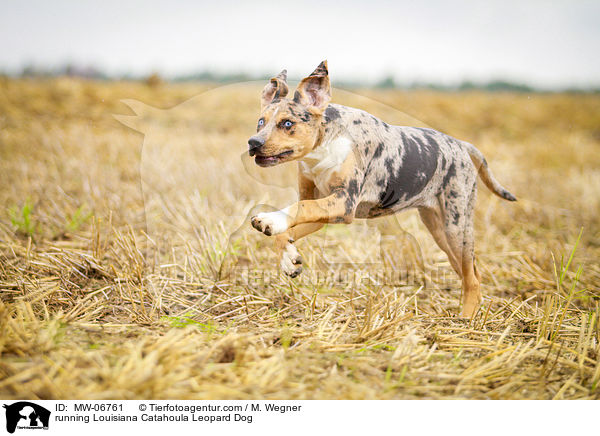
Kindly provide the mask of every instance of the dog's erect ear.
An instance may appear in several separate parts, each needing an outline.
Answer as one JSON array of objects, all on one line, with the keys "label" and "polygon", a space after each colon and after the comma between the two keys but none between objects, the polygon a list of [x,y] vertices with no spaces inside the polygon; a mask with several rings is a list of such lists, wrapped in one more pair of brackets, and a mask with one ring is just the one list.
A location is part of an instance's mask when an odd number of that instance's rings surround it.
[{"label": "dog's erect ear", "polygon": [[323,112],[328,105],[331,99],[331,92],[329,76],[328,77],[327,61],[323,61],[319,65],[310,75],[301,81],[294,95],[294,101],[303,105],[314,109],[319,112]]},{"label": "dog's erect ear", "polygon": [[274,100],[280,98],[284,98],[288,93],[289,89],[286,81],[287,79],[287,70],[283,69],[276,77],[271,78],[269,83],[264,87],[261,98],[261,109],[270,104]]}]

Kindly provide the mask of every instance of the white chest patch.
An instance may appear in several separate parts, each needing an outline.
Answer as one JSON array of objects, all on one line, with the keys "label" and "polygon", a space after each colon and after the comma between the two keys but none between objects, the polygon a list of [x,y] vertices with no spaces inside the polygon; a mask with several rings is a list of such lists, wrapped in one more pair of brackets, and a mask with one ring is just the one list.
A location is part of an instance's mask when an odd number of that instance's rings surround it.
[{"label": "white chest patch", "polygon": [[320,192],[325,195],[329,195],[329,188],[328,183],[332,175],[338,171],[352,149],[352,141],[345,136],[341,136],[322,144],[306,155],[300,161],[300,168],[305,177],[313,181]]}]

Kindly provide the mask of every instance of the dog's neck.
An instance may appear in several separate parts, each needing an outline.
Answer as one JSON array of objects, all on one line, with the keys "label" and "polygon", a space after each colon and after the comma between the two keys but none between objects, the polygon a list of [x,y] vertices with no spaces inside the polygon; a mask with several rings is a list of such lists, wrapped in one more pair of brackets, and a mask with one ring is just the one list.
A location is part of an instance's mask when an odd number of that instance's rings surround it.
[{"label": "dog's neck", "polygon": [[329,122],[326,130],[324,125],[321,130],[317,145],[299,161],[299,168],[305,176],[314,182],[316,187],[324,194],[328,193],[328,182],[332,174],[338,171],[352,149],[352,141],[349,136],[342,131],[343,130]]}]

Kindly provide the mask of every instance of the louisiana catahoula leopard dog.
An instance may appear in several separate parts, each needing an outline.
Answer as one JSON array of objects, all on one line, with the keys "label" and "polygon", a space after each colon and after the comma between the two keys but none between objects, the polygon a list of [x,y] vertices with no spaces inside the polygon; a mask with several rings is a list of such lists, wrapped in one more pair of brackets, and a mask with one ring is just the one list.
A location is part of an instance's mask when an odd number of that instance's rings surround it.
[{"label": "louisiana catahoula leopard dog", "polygon": [[331,90],[327,64],[325,60],[307,77],[300,82],[292,98],[288,98],[286,71],[271,79],[262,92],[261,109],[256,134],[248,140],[249,152],[258,166],[267,167],[294,160],[299,164],[299,201],[282,210],[257,214],[250,221],[254,228],[268,236],[274,236],[283,271],[293,278],[302,271],[302,260],[294,244],[300,238],[318,230],[326,223],[350,223],[356,218],[372,218],[396,213],[411,208],[417,208],[423,222],[439,246],[447,255],[452,267],[462,279],[462,316],[471,318],[481,304],[480,276],[475,265],[474,252],[473,214],[476,198],[477,174],[492,192],[509,201],[517,200],[493,176],[482,153],[472,145],[431,129],[390,125],[362,110],[330,103]]}]

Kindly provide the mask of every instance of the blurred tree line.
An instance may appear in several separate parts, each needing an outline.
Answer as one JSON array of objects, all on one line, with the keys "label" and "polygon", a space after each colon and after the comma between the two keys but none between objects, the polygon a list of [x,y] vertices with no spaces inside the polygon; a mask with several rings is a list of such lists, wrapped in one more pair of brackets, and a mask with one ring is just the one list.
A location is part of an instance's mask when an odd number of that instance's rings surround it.
[{"label": "blurred tree line", "polygon": [[[166,82],[193,82],[232,83],[256,80],[267,80],[272,76],[268,74],[253,75],[242,72],[232,73],[215,72],[207,69],[199,72],[171,77],[165,77],[156,72],[145,75],[135,75],[131,74],[113,75],[107,73],[101,69],[90,65],[85,66],[72,64],[67,64],[57,68],[44,68],[32,65],[25,66],[19,73],[11,74],[0,72],[0,76],[9,77],[36,78],[47,78],[63,76],[105,81],[116,80],[126,80],[143,81],[150,86],[154,87]],[[336,86],[344,88],[368,88],[414,90],[428,90],[452,92],[471,91],[530,93],[545,92],[592,93],[600,93],[600,87],[580,88],[573,87],[560,89],[545,89],[522,83],[500,79],[496,79],[485,82],[475,82],[466,80],[458,84],[445,84],[426,82],[399,83],[392,75],[387,75],[375,83],[370,83],[359,81],[336,81]]]}]

